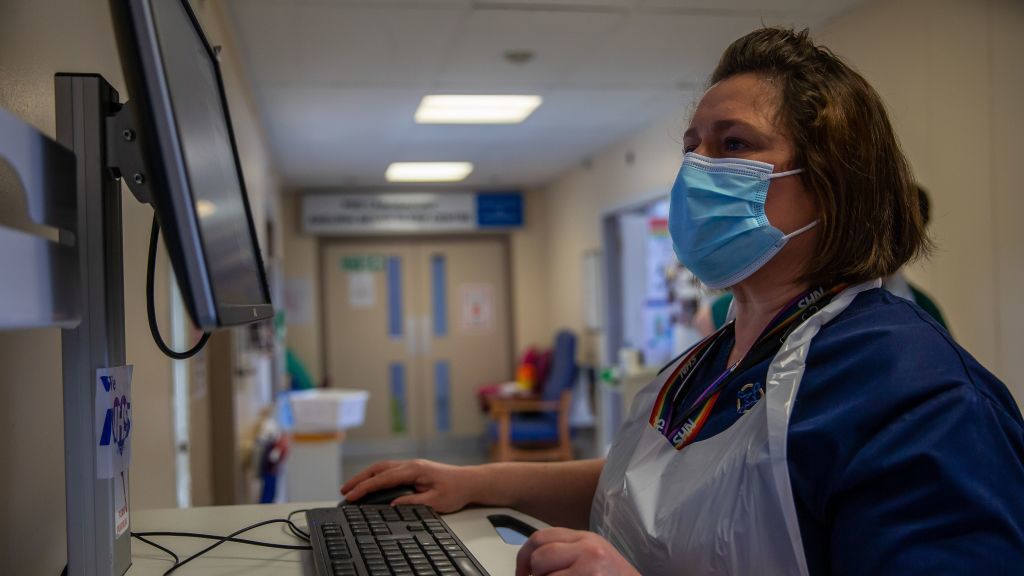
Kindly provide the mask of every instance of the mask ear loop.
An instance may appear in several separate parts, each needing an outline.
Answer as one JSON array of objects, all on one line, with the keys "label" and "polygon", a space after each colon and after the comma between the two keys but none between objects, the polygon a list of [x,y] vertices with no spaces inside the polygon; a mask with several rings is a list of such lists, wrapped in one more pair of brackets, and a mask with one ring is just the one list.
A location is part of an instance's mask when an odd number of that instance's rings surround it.
[{"label": "mask ear loop", "polygon": [[781,240],[786,241],[807,231],[813,228],[819,224],[820,220],[816,219],[807,225],[788,234],[784,236]]},{"label": "mask ear loop", "polygon": [[[820,221],[820,219],[816,219],[807,225],[792,232],[782,237],[780,240],[784,242],[809,230],[816,226]],[[803,168],[802,168],[776,173],[766,174],[764,179],[775,179],[801,173],[806,170]]]},{"label": "mask ear loop", "polygon": [[771,173],[763,175],[762,179],[767,179],[769,180],[788,176],[801,173],[806,170],[803,168],[796,169],[782,172],[775,173]]}]

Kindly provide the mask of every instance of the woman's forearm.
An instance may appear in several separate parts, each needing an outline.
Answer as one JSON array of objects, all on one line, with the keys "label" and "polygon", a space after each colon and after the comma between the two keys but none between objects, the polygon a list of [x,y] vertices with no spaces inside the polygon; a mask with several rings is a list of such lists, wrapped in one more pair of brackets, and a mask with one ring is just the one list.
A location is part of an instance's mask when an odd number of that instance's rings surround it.
[{"label": "woman's forearm", "polygon": [[581,529],[588,528],[591,504],[604,463],[603,459],[553,463],[494,463],[473,467],[475,479],[471,501],[481,505],[510,507],[540,519],[552,525]]}]

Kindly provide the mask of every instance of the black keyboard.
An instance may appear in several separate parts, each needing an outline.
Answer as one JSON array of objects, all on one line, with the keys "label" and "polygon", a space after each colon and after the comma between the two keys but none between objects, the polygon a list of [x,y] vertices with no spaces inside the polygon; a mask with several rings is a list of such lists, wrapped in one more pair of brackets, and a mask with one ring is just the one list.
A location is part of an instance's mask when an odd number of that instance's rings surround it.
[{"label": "black keyboard", "polygon": [[345,505],[335,508],[310,509],[306,514],[316,570],[319,576],[423,576],[433,575],[454,576],[486,576],[487,573],[433,509],[420,505],[390,507],[386,505]]}]

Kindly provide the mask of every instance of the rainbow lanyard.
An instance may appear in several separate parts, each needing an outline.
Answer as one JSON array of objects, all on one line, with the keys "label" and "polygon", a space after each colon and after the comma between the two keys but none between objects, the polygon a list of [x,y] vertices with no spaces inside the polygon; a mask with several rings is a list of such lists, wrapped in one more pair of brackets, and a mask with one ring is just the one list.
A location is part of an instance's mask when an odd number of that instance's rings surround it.
[{"label": "rainbow lanyard", "polygon": [[734,376],[774,355],[795,328],[823,307],[847,286],[838,285],[828,290],[820,287],[802,294],[785,306],[768,325],[743,359],[729,367],[709,384],[684,411],[681,405],[691,377],[724,336],[734,331],[734,322],[730,322],[694,346],[686,355],[666,381],[657,398],[650,416],[650,424],[671,442],[677,450],[681,450],[696,438],[706,422],[722,390]]}]

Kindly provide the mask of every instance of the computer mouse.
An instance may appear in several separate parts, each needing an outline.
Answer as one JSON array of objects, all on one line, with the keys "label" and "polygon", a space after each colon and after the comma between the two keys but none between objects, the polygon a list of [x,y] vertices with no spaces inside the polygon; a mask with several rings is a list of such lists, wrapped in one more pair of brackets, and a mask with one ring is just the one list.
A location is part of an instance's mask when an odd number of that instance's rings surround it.
[{"label": "computer mouse", "polygon": [[395,499],[404,495],[413,494],[417,492],[414,486],[410,485],[399,485],[365,494],[361,499],[355,501],[345,500],[339,503],[339,506],[348,504],[355,505],[388,505]]}]

